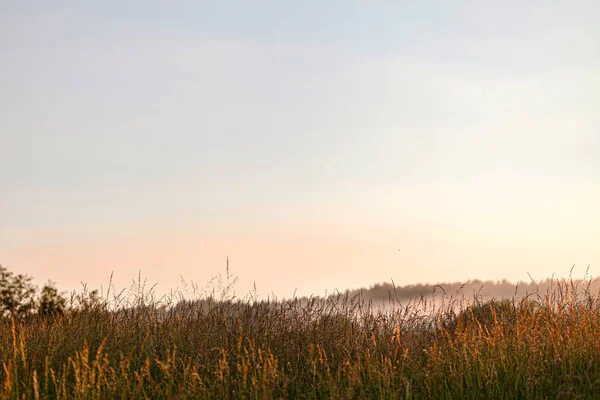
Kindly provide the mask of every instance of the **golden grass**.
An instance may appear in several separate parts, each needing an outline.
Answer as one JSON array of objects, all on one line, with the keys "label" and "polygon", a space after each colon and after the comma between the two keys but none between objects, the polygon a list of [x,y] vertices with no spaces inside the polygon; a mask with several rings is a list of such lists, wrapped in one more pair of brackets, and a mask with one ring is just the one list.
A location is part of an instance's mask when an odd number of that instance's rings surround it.
[{"label": "golden grass", "polygon": [[342,297],[274,302],[209,298],[195,302],[181,301],[172,307],[140,295],[136,304],[124,305],[117,297],[110,302],[94,301],[81,295],[73,308],[62,316],[44,319],[33,316],[16,321],[7,318],[0,320],[0,398],[110,399],[115,398],[217,398],[277,399],[282,398],[457,398],[596,398],[600,392],[600,307],[597,295],[576,288],[568,281],[558,281],[548,293],[534,293],[522,300],[482,303],[473,298],[471,307],[448,298],[440,307],[430,308],[419,302],[385,311],[374,309],[359,298]]}]

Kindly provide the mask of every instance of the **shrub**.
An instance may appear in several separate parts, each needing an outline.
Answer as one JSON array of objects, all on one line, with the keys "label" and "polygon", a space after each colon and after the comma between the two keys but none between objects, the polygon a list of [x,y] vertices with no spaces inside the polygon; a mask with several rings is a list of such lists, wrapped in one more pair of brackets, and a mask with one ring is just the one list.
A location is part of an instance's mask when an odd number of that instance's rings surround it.
[{"label": "shrub", "polygon": [[38,308],[38,315],[46,317],[46,316],[50,316],[50,317],[63,314],[65,310],[66,306],[66,299],[60,295],[58,291],[52,282],[48,282],[42,289],[39,301]]}]

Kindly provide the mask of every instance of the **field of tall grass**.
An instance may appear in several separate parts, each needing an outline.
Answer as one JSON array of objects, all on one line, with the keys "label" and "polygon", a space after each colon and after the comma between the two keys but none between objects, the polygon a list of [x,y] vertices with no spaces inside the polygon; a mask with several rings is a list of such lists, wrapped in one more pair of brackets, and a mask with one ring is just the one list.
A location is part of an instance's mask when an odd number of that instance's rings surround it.
[{"label": "field of tall grass", "polygon": [[0,398],[29,398],[88,399],[137,398],[141,399],[228,398],[268,399],[377,398],[473,399],[516,398],[598,398],[600,394],[600,305],[597,294],[562,279],[544,293],[534,292],[520,299],[485,302],[449,296],[434,307],[422,299],[402,305],[391,294],[389,308],[374,308],[359,297],[340,296],[282,301],[239,300],[223,294],[194,301],[154,299],[151,291],[140,290],[131,297],[121,293],[101,297],[85,292],[73,297],[66,313],[51,317],[4,318],[0,320]]}]

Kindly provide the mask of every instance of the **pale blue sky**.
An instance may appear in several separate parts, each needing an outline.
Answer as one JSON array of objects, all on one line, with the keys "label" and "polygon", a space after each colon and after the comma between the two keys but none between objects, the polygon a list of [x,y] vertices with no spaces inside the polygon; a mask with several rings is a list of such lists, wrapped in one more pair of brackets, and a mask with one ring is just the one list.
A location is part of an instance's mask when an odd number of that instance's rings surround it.
[{"label": "pale blue sky", "polygon": [[[296,287],[307,291],[370,284],[393,277],[398,282],[486,278],[524,279],[528,272],[541,277],[568,272],[570,265],[600,263],[597,239],[600,235],[600,44],[600,3],[593,1],[496,2],[474,1],[365,2],[361,1],[300,2],[262,1],[177,2],[149,1],[76,3],[53,1],[34,6],[24,2],[3,2],[0,6],[0,122],[0,263],[43,279],[52,278],[69,287],[80,281],[101,282],[116,268],[125,281],[148,269],[149,278],[167,283],[180,274],[199,282],[223,269],[213,262],[228,255],[236,260],[242,284],[253,281],[286,295]],[[110,261],[112,245],[143,249],[150,237],[159,243],[177,236],[189,258],[176,259],[173,248],[155,256],[151,251],[132,250],[125,265]],[[275,272],[294,252],[298,233],[307,238],[302,259],[279,278]],[[194,245],[220,237],[222,254],[194,255]],[[110,242],[104,251],[65,256],[84,239],[87,247]],[[265,245],[260,255],[236,254],[236,248],[259,239]],[[405,256],[395,251],[407,241],[424,252]],[[80,266],[77,277],[61,270],[65,257]],[[268,253],[274,245],[288,250],[283,260]],[[309,263],[321,276],[296,272]],[[314,243],[345,243],[322,249]],[[435,259],[435,246],[448,249]],[[527,262],[522,260],[522,249],[530,251]],[[325,230],[329,239],[313,239]],[[364,253],[363,260],[347,249]]]}]

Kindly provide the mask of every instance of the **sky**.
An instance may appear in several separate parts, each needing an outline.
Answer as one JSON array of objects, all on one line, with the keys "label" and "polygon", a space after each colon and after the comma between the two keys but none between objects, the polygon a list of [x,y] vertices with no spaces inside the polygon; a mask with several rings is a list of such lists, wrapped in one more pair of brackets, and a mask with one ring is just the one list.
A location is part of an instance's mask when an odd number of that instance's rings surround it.
[{"label": "sky", "polygon": [[13,271],[32,275],[39,284],[51,279],[63,290],[107,286],[112,272],[114,285],[124,288],[141,275],[161,294],[194,282],[202,288],[213,276],[225,273],[227,257],[238,295],[242,296],[256,284],[259,297],[320,294],[394,280],[397,285],[505,278],[515,281],[568,275],[573,264],[577,276],[600,274],[600,5],[597,1],[432,1],[405,2],[336,0],[293,2],[271,1],[106,1],[98,2],[42,2],[2,1],[0,12],[0,263]]}]

